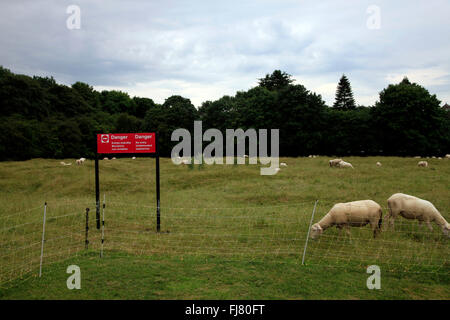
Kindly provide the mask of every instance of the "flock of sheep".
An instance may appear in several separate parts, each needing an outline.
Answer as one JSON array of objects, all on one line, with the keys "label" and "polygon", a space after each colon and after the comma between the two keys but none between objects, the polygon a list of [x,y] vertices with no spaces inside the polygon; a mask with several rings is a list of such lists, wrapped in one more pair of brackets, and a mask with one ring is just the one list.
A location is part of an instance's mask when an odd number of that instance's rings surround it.
[{"label": "flock of sheep", "polygon": [[[370,224],[375,238],[382,228],[382,211],[381,206],[372,200],[362,200],[345,203],[341,203],[335,204],[327,214],[317,223],[311,227],[311,236],[313,239],[321,234],[328,228],[335,226],[340,230],[345,229],[348,234],[351,226],[363,226]],[[431,202],[412,196],[401,193],[396,193],[387,200],[389,211],[386,217],[386,228],[393,227],[395,220],[399,215],[407,219],[415,219],[419,221],[420,226],[424,221],[431,231],[432,230],[431,221],[440,226],[445,235],[450,236],[450,225],[442,216]],[[346,162],[341,159],[334,159],[329,161],[329,167],[348,168],[353,168],[352,164]],[[428,161],[418,161],[418,167],[428,167]],[[446,154],[445,158],[450,159],[450,154]],[[377,162],[376,166],[382,166],[381,162]]]},{"label": "flock of sheep", "polygon": [[[322,234],[328,228],[335,226],[340,230],[345,229],[348,234],[350,227],[361,227],[370,224],[375,238],[382,229],[382,209],[380,205],[372,200],[360,200],[351,202],[335,204],[327,214],[318,222],[311,227],[311,238],[315,238]],[[426,224],[431,231],[433,222],[440,226],[444,234],[450,237],[450,224],[443,217],[431,202],[409,195],[401,193],[396,193],[390,197],[387,201],[389,212],[385,215],[387,228],[393,228],[395,219],[399,216],[408,219],[414,219],[419,221],[419,225]],[[348,168],[353,168],[352,164],[341,159],[334,159],[329,161],[329,167]],[[76,160],[76,165],[82,165],[86,160],[84,157]],[[418,167],[428,167],[427,161],[419,161]],[[179,158],[181,164],[189,164],[188,160]],[[68,166],[72,163],[59,162],[64,166]],[[287,164],[282,162],[279,167],[287,167]],[[444,157],[450,159],[450,153]],[[380,161],[375,164],[381,166]],[[281,168],[276,168],[277,173]],[[106,156],[103,160],[109,160]],[[311,159],[317,156],[310,156]],[[113,156],[112,160],[117,159]],[[131,158],[136,160],[136,157]]]},{"label": "flock of sheep", "polygon": [[[348,234],[350,234],[349,227],[361,227],[370,224],[375,238],[382,229],[382,209],[380,205],[372,200],[361,200],[351,202],[335,204],[327,214],[317,223],[312,226],[310,235],[312,239],[317,237],[330,227],[335,226],[340,230],[345,229]],[[433,230],[431,223],[434,222],[440,227],[445,235],[450,236],[450,225],[443,217],[431,202],[409,195],[401,193],[395,193],[387,200],[389,212],[386,215],[385,229],[394,227],[394,221],[399,216],[408,219],[418,220],[420,227],[424,222],[430,230]]]}]

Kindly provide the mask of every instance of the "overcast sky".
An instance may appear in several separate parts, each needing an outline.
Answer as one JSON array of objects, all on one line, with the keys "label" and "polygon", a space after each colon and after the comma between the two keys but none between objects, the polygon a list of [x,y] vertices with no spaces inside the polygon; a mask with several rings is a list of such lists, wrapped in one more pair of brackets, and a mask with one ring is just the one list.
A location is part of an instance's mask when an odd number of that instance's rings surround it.
[{"label": "overcast sky", "polygon": [[[310,1],[293,0],[185,1],[129,1],[1,0],[0,5],[0,64],[14,72],[30,75],[53,76],[58,82],[70,85],[77,81],[87,82],[97,90],[116,89],[128,92],[132,96],[149,97],[159,104],[172,95],[178,94],[188,98],[198,107],[206,100],[212,100],[257,86],[257,80],[276,69],[287,72],[308,89],[322,95],[327,104],[332,105],[338,80],[344,72],[351,82],[357,104],[372,105],[378,98],[378,93],[390,83],[398,83],[404,76],[424,86],[444,103],[450,101],[450,0],[417,1],[413,0],[379,1],[332,0]],[[80,12],[80,29],[68,29],[67,20],[74,22],[72,13],[66,13],[69,5],[78,5]],[[381,14],[377,20],[377,8]]]}]

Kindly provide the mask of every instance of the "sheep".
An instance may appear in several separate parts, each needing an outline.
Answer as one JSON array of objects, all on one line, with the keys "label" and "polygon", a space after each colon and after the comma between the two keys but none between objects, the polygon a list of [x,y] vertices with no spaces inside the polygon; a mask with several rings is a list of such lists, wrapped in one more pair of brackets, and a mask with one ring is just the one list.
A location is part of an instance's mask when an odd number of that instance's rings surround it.
[{"label": "sheep", "polygon": [[428,162],[426,161],[419,161],[418,164],[419,167],[428,167]]},{"label": "sheep", "polygon": [[446,154],[445,157],[445,158],[450,159],[450,154]]},{"label": "sheep", "polygon": [[379,204],[372,200],[360,200],[351,202],[335,204],[331,209],[319,222],[314,224],[311,228],[311,238],[314,239],[321,234],[327,229],[334,226],[341,230],[345,228],[347,233],[350,234],[349,227],[361,227],[370,224],[373,231],[374,239],[380,231],[381,233],[382,219],[382,210]]},{"label": "sheep", "polygon": [[450,225],[443,217],[431,202],[421,199],[417,197],[401,193],[394,194],[387,200],[389,211],[386,217],[386,226],[394,228],[394,222],[398,215],[399,215],[407,219],[418,219],[420,227],[424,221],[432,232],[431,222],[435,222],[442,230],[445,235],[449,236]]},{"label": "sheep", "polygon": [[379,167],[381,167],[383,165],[379,162],[378,162],[375,164]]},{"label": "sheep", "polygon": [[116,157],[113,157],[112,160],[116,160]]},{"label": "sheep", "polygon": [[108,157],[104,157],[103,160],[109,160]]},{"label": "sheep", "polygon": [[354,169],[354,168],[351,163],[345,162],[346,161],[342,161],[338,163],[337,166],[337,167],[342,168],[350,168]]},{"label": "sheep", "polygon": [[65,166],[69,166],[72,164],[70,163],[60,162],[61,165]]},{"label": "sheep", "polygon": [[137,159],[135,158],[137,157],[132,157],[133,160]]},{"label": "sheep", "polygon": [[338,162],[344,161],[341,159],[334,159],[329,161],[329,166],[332,167],[336,166],[340,163]]},{"label": "sheep", "polygon": [[279,166],[287,167],[287,164],[283,162],[279,164],[281,165]]},{"label": "sheep", "polygon": [[83,164],[86,160],[86,158],[83,158],[83,157],[79,159]]},{"label": "sheep", "polygon": [[79,159],[77,159],[76,162],[77,165],[81,165],[82,163],[83,162]]}]

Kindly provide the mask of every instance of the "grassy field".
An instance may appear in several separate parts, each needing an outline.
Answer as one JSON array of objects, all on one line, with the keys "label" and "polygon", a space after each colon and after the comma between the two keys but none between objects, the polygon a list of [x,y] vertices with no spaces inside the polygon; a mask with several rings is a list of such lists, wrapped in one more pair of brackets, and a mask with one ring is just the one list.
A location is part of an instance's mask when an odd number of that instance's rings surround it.
[{"label": "grassy field", "polygon": [[[0,299],[313,299],[450,299],[450,260],[449,239],[444,237],[436,225],[433,232],[418,227],[417,222],[397,220],[395,231],[383,232],[378,239],[373,239],[369,227],[353,229],[350,238],[330,228],[319,240],[309,241],[305,259],[306,265],[301,265],[306,236],[315,201],[319,199],[314,220],[318,221],[337,202],[371,199],[386,207],[386,199],[395,192],[407,193],[432,201],[446,219],[450,222],[450,160],[429,159],[430,168],[417,168],[417,159],[387,157],[345,158],[355,166],[355,170],[329,168],[327,157],[311,158],[281,158],[289,165],[274,176],[260,176],[259,165],[174,166],[169,159],[161,159],[161,197],[162,233],[156,234],[154,158],[125,159],[99,162],[102,198],[106,194],[104,258],[99,258],[101,232],[95,228],[94,163],[88,160],[83,166],[76,166],[73,159],[65,159],[71,166],[61,166],[58,160],[37,159],[29,161],[0,163],[0,244]],[[82,271],[82,290],[67,290],[65,268],[71,263],[79,265]],[[366,267],[372,264],[380,265],[382,272],[382,290],[368,290],[366,286]],[[46,237],[42,279],[36,276],[39,269],[44,202],[47,202]],[[89,206],[89,249],[85,251],[85,210]],[[379,160],[383,167],[374,166]]]}]

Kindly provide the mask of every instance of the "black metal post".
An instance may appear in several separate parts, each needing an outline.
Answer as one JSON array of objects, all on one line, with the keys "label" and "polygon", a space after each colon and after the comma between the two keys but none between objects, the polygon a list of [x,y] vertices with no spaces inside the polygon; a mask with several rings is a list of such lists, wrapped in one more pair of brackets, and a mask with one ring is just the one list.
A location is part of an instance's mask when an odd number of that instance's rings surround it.
[{"label": "black metal post", "polygon": [[95,164],[95,182],[96,202],[96,225],[97,229],[100,229],[100,197],[99,178],[99,163],[98,154],[96,151]]},{"label": "black metal post", "polygon": [[88,223],[89,217],[89,208],[86,208],[86,221],[85,238],[85,249],[88,249],[89,240],[88,239],[89,221]]},{"label": "black metal post", "polygon": [[155,133],[156,153],[156,187],[157,207],[157,232],[160,232],[160,175],[159,156],[159,148],[158,133]]}]

